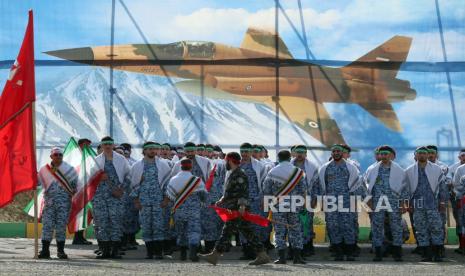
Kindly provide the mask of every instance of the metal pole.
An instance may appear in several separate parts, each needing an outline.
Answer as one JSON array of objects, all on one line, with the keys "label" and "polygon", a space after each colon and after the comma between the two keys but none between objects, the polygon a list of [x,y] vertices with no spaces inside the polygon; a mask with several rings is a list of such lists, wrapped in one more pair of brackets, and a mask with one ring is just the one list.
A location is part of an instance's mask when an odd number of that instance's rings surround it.
[{"label": "metal pole", "polygon": [[279,121],[279,95],[280,97],[279,88],[279,36],[278,38],[279,30],[279,0],[275,0],[275,85],[276,89],[275,100],[276,107],[275,116],[275,126],[276,130],[275,135],[276,133],[275,142],[275,149],[277,153],[280,147],[280,143],[279,138],[280,140],[279,129],[280,126]]},{"label": "metal pole", "polygon": [[204,131],[204,112],[205,104],[204,85],[204,67],[205,66],[201,65],[201,73],[200,77],[201,85],[201,106],[200,117],[201,115],[200,122],[200,142],[203,143],[204,143],[206,139]]},{"label": "metal pole", "polygon": [[109,126],[109,136],[113,136],[114,129],[113,122],[113,110],[114,96],[115,90],[113,86],[113,70],[114,48],[114,33],[115,11],[115,0],[112,0],[112,4],[111,25],[111,30],[110,61],[111,59],[110,68],[110,86],[109,90],[110,94],[109,118],[110,125]]},{"label": "metal pole", "polygon": [[451,83],[450,74],[447,65],[448,60],[446,51],[445,46],[443,31],[442,22],[440,13],[439,2],[438,0],[435,0],[436,10],[439,29],[442,49],[443,56],[445,64],[445,69],[449,92],[451,105],[456,135],[457,143],[458,146],[461,147],[461,141],[458,122],[457,117],[454,97]]},{"label": "metal pole", "polygon": [[[38,246],[39,248],[38,239],[39,233],[38,227],[39,229],[38,222],[38,199],[37,182],[34,189],[33,201],[34,199],[34,259],[38,259]],[[33,140],[34,150],[35,154],[37,152],[36,141],[36,123],[35,106],[35,102],[33,102],[32,105],[32,114],[33,136]]]}]

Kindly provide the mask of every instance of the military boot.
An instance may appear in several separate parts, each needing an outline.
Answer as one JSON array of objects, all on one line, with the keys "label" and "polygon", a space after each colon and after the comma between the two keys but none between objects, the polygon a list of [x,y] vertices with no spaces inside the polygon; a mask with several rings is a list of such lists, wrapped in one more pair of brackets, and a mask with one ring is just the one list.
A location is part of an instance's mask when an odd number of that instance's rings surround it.
[{"label": "military boot", "polygon": [[344,257],[343,244],[341,243],[337,244],[333,244],[333,248],[335,257],[334,261],[343,261],[344,259]]},{"label": "military boot", "polygon": [[107,259],[111,257],[111,242],[109,241],[102,241],[100,242],[101,246],[101,254],[98,254],[96,257],[96,259]]},{"label": "military boot", "polygon": [[374,262],[378,262],[382,261],[383,256],[382,252],[382,248],[378,246],[379,247],[375,247],[375,257],[373,259]]},{"label": "military boot", "polygon": [[269,256],[267,255],[265,251],[260,251],[262,252],[257,253],[257,256],[255,260],[249,263],[249,265],[260,265],[265,264],[271,262],[271,260]]},{"label": "military boot", "polygon": [[57,257],[60,259],[68,259],[67,253],[66,255],[64,251],[65,241],[57,241]]},{"label": "military boot", "polygon": [[185,246],[181,246],[180,249],[180,260],[184,261],[187,260],[187,247]]},{"label": "military boot", "polygon": [[307,263],[303,260],[302,256],[302,252],[301,249],[299,249],[295,248],[294,250],[294,254],[293,263],[296,264],[305,264]]},{"label": "military boot", "polygon": [[151,241],[147,241],[149,242],[145,242],[146,248],[146,255],[145,259],[153,259],[153,242]]},{"label": "military boot", "polygon": [[286,259],[286,250],[284,249],[280,249],[279,251],[278,249],[278,254],[279,258],[273,262],[276,264],[286,264],[287,260]]},{"label": "military boot", "polygon": [[432,250],[431,246],[427,246],[423,247],[423,253],[422,260],[420,261],[425,262],[431,262],[432,260]]},{"label": "military boot", "polygon": [[163,259],[163,245],[164,241],[160,240],[161,241],[153,241],[153,250],[155,258],[155,259],[159,260]]},{"label": "military boot", "polygon": [[49,249],[50,245],[50,241],[44,240],[42,240],[42,249],[39,253],[38,258],[41,259],[50,259],[50,251]]},{"label": "military boot", "polygon": [[199,255],[199,257],[203,259],[209,263],[215,265],[217,264],[220,256],[220,253],[214,249],[213,250],[211,253],[207,254]]},{"label": "military boot", "polygon": [[192,262],[198,262],[199,260],[199,258],[197,254],[198,252],[198,245],[190,245],[189,248],[189,257]]},{"label": "military boot", "polygon": [[436,262],[441,262],[443,261],[442,254],[442,246],[440,245],[434,245],[432,246],[433,252],[433,261]]}]

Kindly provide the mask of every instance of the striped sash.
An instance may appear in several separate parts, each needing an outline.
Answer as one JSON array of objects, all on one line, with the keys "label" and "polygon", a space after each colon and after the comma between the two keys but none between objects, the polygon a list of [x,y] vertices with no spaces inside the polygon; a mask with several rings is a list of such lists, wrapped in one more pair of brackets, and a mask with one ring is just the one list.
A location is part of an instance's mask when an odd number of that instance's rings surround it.
[{"label": "striped sash", "polygon": [[174,205],[172,209],[172,213],[174,213],[176,209],[182,205],[185,201],[188,198],[201,182],[200,178],[195,176],[191,176],[188,180],[183,188],[179,193],[176,198]]},{"label": "striped sash", "polygon": [[58,182],[61,186],[69,195],[73,196],[75,192],[71,185],[63,173],[57,168],[52,168],[48,163],[46,166],[47,169],[50,173]]},{"label": "striped sash", "polygon": [[299,168],[295,167],[290,175],[290,176],[279,189],[275,196],[278,200],[279,201],[281,197],[282,197],[288,194],[292,191],[302,178],[304,174],[303,170]]}]

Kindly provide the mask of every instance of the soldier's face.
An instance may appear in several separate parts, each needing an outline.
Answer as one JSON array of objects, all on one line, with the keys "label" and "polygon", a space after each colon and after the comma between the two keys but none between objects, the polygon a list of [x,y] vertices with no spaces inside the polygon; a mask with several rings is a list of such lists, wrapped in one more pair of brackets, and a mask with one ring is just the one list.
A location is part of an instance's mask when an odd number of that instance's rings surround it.
[{"label": "soldier's face", "polygon": [[431,162],[435,162],[437,158],[437,153],[435,152],[429,152],[428,155],[428,160]]},{"label": "soldier's face", "polygon": [[378,162],[382,160],[381,155],[378,153],[376,153],[375,156],[375,160]]},{"label": "soldier's face", "polygon": [[157,155],[156,152],[157,154],[157,149],[155,148],[149,148],[145,150],[145,156],[147,156],[149,158],[153,158]]},{"label": "soldier's face", "polygon": [[461,154],[460,156],[459,154],[459,160],[463,163],[465,163],[465,154]]},{"label": "soldier's face", "polygon": [[185,150],[185,154],[187,158],[192,159],[195,157],[195,153],[197,153],[193,150]]},{"label": "soldier's face", "polygon": [[50,157],[53,163],[61,163],[63,159],[63,154],[61,153],[55,153],[51,155],[50,156]]},{"label": "soldier's face", "polygon": [[109,152],[113,151],[114,145],[112,144],[103,144],[102,147],[103,151],[108,153]]},{"label": "soldier's face", "polygon": [[380,153],[379,156],[380,154],[380,158],[382,162],[388,162],[390,159],[390,153]]},{"label": "soldier's face", "polygon": [[226,166],[225,166],[228,171],[232,169],[233,165],[234,164],[232,160],[227,160]]},{"label": "soldier's face", "polygon": [[428,155],[427,153],[419,152],[415,154],[416,160],[420,162],[426,162],[428,159]]},{"label": "soldier's face", "polygon": [[260,156],[260,152],[255,151],[254,150],[252,154],[253,158],[257,159],[261,159]]},{"label": "soldier's face", "polygon": [[240,150],[240,154],[242,158],[242,159],[246,159],[246,160],[250,159],[251,155],[251,151],[248,149],[242,149]]},{"label": "soldier's face", "polygon": [[296,156],[295,156],[298,161],[302,161],[306,159],[307,155],[306,152],[296,152]]},{"label": "soldier's face", "polygon": [[336,161],[338,161],[342,159],[343,155],[342,151],[338,149],[334,149],[333,151],[332,149],[332,155],[331,153],[332,158]]},{"label": "soldier's face", "polygon": [[349,159],[350,157],[350,153],[348,152],[344,152],[343,151],[342,156],[344,159]]}]

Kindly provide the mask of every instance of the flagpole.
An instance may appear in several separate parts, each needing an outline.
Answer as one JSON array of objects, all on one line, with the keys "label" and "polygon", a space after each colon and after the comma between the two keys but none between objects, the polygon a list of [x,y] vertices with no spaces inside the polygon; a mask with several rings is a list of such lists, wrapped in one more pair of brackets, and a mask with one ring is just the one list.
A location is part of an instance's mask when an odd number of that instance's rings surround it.
[{"label": "flagpole", "polygon": [[[38,198],[37,183],[34,190],[34,259],[38,259],[38,229]],[[33,140],[34,152],[36,152],[36,123],[35,106],[35,102],[33,102],[32,105],[32,115],[33,135]]]}]

